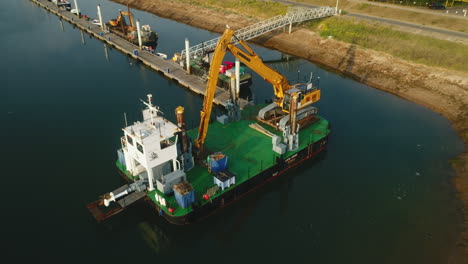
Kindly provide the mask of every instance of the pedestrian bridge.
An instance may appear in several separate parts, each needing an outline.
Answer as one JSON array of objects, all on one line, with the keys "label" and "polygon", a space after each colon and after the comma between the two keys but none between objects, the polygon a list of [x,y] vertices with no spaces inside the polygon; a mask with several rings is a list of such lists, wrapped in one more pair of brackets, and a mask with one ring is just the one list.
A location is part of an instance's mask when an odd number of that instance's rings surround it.
[{"label": "pedestrian bridge", "polygon": [[[242,40],[246,41],[275,30],[289,25],[289,33],[291,33],[292,24],[332,16],[337,13],[337,9],[333,7],[320,7],[314,8],[290,7],[285,15],[279,15],[259,22],[236,31],[235,34],[237,40]],[[220,37],[203,42],[189,48],[190,57],[197,57],[202,56],[206,53],[214,50]],[[180,52],[182,60],[186,57],[186,49]]]}]

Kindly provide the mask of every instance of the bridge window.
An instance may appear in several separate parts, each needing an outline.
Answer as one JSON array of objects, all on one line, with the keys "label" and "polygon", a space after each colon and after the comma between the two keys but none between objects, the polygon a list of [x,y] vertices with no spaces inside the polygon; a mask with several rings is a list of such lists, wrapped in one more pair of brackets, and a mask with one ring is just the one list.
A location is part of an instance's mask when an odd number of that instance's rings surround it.
[{"label": "bridge window", "polygon": [[160,143],[160,148],[163,149],[164,149],[173,145],[174,145],[175,141],[175,135],[174,137],[164,140],[163,139]]},{"label": "bridge window", "polygon": [[127,142],[131,145],[133,146],[133,140],[128,134],[127,136]]},{"label": "bridge window", "polygon": [[137,142],[136,141],[136,145],[139,152],[143,154],[144,153],[142,145]]}]

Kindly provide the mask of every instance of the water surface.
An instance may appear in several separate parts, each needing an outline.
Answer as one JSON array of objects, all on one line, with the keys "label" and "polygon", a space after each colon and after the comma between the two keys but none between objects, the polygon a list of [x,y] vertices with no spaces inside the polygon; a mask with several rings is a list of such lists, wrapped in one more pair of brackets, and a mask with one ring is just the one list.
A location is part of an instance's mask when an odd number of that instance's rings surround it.
[{"label": "water surface", "polygon": [[[102,262],[169,262],[176,263],[221,261],[226,262],[248,261],[281,263],[294,261],[313,263],[443,263],[454,248],[461,221],[451,180],[454,174],[447,161],[462,151],[462,143],[446,119],[428,109],[330,72],[301,59],[269,64],[294,82],[306,80],[311,72],[320,77],[322,100],[317,104],[321,115],[330,120],[332,127],[328,154],[324,160],[305,164],[293,170],[285,177],[201,223],[185,227],[171,226],[152,213],[139,207],[105,225],[96,224],[87,211],[85,205],[122,184],[113,166],[126,111],[129,121],[138,121],[142,104],[138,102],[152,92],[155,101],[168,118],[173,119],[175,106],[182,105],[186,108],[189,127],[197,126],[202,98],[190,92],[114,50],[107,48],[107,60],[104,44],[85,35],[83,44],[80,31],[49,13],[26,0],[0,2],[0,26],[2,58],[0,62],[2,135],[3,165],[1,236],[4,243],[4,254],[19,261]],[[135,10],[135,16],[160,34],[159,50],[170,55],[183,49],[185,36],[195,43],[213,38],[215,34]],[[80,0],[80,6],[84,13],[94,17],[96,3],[102,4],[105,20],[115,17],[118,9],[125,8],[109,1]],[[258,103],[273,95],[271,86],[255,75],[252,93]],[[283,56],[279,52],[253,46],[264,60],[277,60]]]}]

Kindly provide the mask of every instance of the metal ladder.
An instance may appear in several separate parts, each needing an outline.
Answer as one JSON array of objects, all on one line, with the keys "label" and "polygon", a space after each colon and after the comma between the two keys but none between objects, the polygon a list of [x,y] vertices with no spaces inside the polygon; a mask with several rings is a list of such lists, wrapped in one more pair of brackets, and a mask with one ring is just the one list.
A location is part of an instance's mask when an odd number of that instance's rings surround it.
[{"label": "metal ladder", "polygon": [[[336,14],[336,8],[328,7],[309,8],[297,7],[290,7],[285,15],[279,15],[259,22],[238,30],[234,33],[237,39],[246,41],[285,26],[289,24],[291,32],[291,27],[293,23],[298,23],[310,20],[332,16]],[[189,48],[189,52],[192,57],[202,56],[205,52],[209,52],[214,50],[220,37],[203,42]],[[182,49],[181,54],[181,59],[184,59],[186,51]]]}]

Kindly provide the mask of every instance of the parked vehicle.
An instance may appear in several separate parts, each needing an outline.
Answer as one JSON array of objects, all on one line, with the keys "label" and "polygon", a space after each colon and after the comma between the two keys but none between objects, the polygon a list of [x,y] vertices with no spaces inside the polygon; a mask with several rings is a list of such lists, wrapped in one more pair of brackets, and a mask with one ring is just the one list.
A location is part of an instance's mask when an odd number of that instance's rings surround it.
[{"label": "parked vehicle", "polygon": [[428,8],[433,9],[446,9],[446,8],[443,4],[439,3],[436,3],[432,2],[434,3],[429,3],[428,6]]}]

